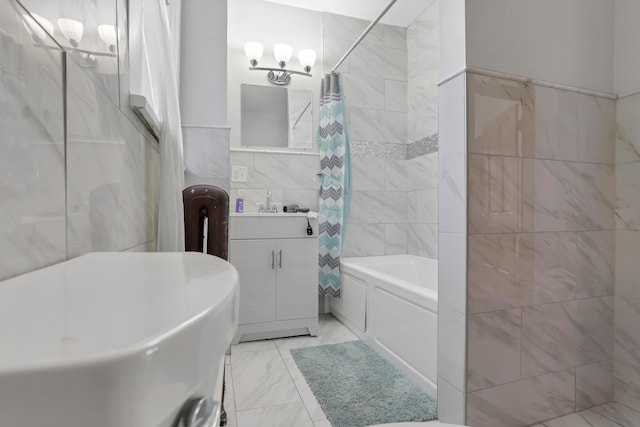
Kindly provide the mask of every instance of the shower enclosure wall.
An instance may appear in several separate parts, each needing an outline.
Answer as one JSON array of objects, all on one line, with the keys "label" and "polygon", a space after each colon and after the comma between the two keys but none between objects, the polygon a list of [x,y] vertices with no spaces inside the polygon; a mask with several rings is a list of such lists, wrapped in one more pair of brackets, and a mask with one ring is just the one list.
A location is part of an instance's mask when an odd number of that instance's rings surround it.
[{"label": "shower enclosure wall", "polygon": [[[636,89],[635,94],[619,98],[617,102],[617,134],[615,152],[616,217],[615,230],[615,319],[614,370],[614,400],[620,402],[640,411],[640,335],[638,325],[640,325],[640,270],[638,263],[640,256],[640,126],[640,95]],[[635,87],[640,87],[640,78],[636,78]]]},{"label": "shower enclosure wall", "polygon": [[[637,285],[640,238],[638,231],[640,188],[637,121],[640,117],[640,67],[629,38],[639,37],[635,16],[640,10],[633,2],[513,2],[498,0],[490,2],[449,2],[443,14],[443,51],[447,49],[440,91],[440,249],[439,420],[479,426],[580,425],[593,418],[628,426],[640,424],[640,388],[637,324],[640,320]],[[573,16],[572,27],[553,21],[558,16]],[[533,18],[550,19],[543,32]],[[585,43],[592,47],[588,55],[581,48]],[[446,323],[449,334],[445,340],[443,328]]]},{"label": "shower enclosure wall", "polygon": [[[102,2],[57,0],[53,1],[30,0],[24,1],[3,0],[0,4],[0,54],[3,72],[0,77],[0,90],[2,97],[0,129],[3,138],[0,149],[0,280],[35,270],[93,251],[155,251],[159,156],[157,143],[130,109],[128,103],[128,37],[125,1],[115,0]],[[73,18],[84,22],[86,31],[97,31],[97,23],[119,27],[120,38],[116,50],[108,56],[100,57],[96,65],[90,68],[58,30],[48,33],[27,16],[28,12],[55,24],[59,18],[69,17],[73,10]],[[81,41],[80,48],[98,51],[108,50],[103,42],[92,34]],[[140,5],[140,1],[132,1],[130,7]]]}]

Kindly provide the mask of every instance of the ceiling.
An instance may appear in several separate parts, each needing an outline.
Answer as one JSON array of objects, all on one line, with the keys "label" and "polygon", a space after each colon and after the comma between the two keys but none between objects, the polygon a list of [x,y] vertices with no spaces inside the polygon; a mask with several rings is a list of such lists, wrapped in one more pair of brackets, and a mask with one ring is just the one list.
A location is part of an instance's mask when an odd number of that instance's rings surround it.
[{"label": "ceiling", "polygon": [[[374,19],[377,14],[388,4],[389,0],[265,0],[275,3],[307,9],[327,12],[369,20]],[[382,19],[381,22],[392,25],[408,27],[434,0],[398,0],[386,14]]]}]

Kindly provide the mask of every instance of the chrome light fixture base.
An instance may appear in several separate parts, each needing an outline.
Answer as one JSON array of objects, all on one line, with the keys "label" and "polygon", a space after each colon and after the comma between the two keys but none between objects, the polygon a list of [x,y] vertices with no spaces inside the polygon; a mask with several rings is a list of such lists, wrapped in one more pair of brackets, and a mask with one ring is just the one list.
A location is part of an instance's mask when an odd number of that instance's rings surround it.
[{"label": "chrome light fixture base", "polygon": [[291,81],[291,74],[285,71],[281,71],[281,72],[277,74],[273,71],[269,71],[267,77],[270,82],[277,85],[288,85]]},{"label": "chrome light fixture base", "polygon": [[304,75],[302,76],[312,77],[312,74],[309,73],[286,69],[273,68],[265,67],[250,67],[249,70],[264,71],[270,71],[267,75],[267,79],[273,84],[282,86],[287,85],[291,82],[291,75],[293,74]]},{"label": "chrome light fixture base", "polygon": [[281,86],[290,84],[292,78],[292,74],[296,74],[311,77],[310,72],[316,60],[316,52],[312,49],[301,49],[298,53],[298,57],[300,64],[303,68],[304,72],[291,70],[286,68],[287,64],[291,58],[293,50],[291,46],[287,44],[281,43],[274,45],[274,55],[279,68],[267,67],[258,67],[258,62],[262,57],[264,50],[264,46],[258,42],[247,42],[244,46],[245,53],[250,62],[251,67],[248,70],[257,70],[268,71],[267,77],[270,83]]}]

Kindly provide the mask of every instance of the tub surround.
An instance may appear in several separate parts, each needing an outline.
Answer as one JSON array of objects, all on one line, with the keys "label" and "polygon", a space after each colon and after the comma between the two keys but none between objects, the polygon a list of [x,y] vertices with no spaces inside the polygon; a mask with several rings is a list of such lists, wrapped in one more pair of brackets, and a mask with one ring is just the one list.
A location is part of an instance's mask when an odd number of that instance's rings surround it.
[{"label": "tub surround", "polygon": [[[348,124],[350,132],[353,173],[353,190],[352,205],[343,252],[344,256],[367,256],[407,254],[437,258],[437,107],[437,91],[436,87],[439,47],[438,2],[431,1],[425,11],[406,29],[379,23],[338,69],[343,73]],[[369,22],[363,20],[326,13],[323,16],[325,70],[329,70]]]},{"label": "tub surround", "polygon": [[441,42],[440,37],[440,0],[428,0],[425,4],[425,10],[407,29],[407,129],[407,141],[411,143],[430,137],[438,132],[438,76],[440,61]]},{"label": "tub surround", "polygon": [[426,140],[430,142],[425,143],[427,154],[409,159],[406,163],[407,168],[408,224],[408,241],[407,254],[435,259],[438,258],[438,169],[437,133]]},{"label": "tub surround", "polygon": [[[352,159],[352,179],[353,189],[350,215],[346,228],[346,233],[342,255],[348,257],[407,253],[408,239],[408,207],[406,162],[407,72],[407,29],[378,23],[338,69],[343,75],[347,121],[350,139]],[[329,72],[348,48],[370,22],[364,20],[323,12],[324,72]]]},{"label": "tub surround", "polygon": [[409,143],[407,149],[407,154],[406,158],[409,160],[429,154],[438,152],[439,144],[438,134],[436,133],[416,141]]},{"label": "tub surround", "polygon": [[437,84],[440,61],[440,0],[430,0],[424,11],[407,29],[407,143],[407,150],[408,232],[407,254],[438,259],[438,178],[438,89]]}]

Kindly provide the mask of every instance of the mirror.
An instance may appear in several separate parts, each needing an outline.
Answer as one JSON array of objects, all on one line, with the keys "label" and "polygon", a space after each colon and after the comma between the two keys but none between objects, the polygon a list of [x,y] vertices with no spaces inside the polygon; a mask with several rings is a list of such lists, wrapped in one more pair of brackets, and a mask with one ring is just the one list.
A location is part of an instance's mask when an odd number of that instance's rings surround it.
[{"label": "mirror", "polygon": [[312,91],[242,84],[241,89],[241,146],[246,147],[261,147],[301,149],[313,149],[313,98]]}]

